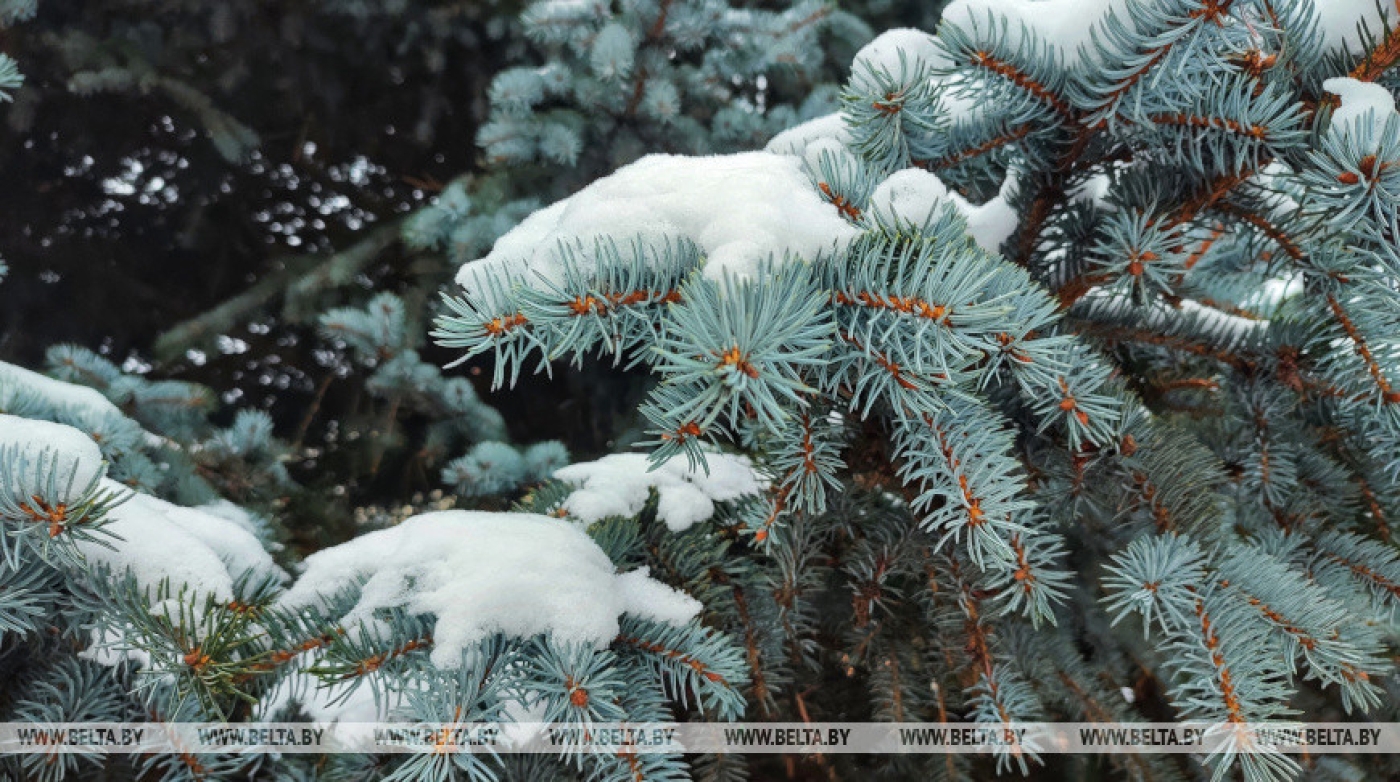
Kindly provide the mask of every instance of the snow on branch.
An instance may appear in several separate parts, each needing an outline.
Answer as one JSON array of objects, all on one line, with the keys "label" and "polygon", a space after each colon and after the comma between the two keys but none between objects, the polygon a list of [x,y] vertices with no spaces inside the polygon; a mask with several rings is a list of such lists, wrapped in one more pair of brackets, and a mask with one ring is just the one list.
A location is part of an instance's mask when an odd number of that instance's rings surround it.
[{"label": "snow on branch", "polygon": [[625,615],[683,626],[702,608],[696,600],[650,577],[645,568],[619,574],[605,552],[575,525],[560,519],[530,514],[446,511],[416,516],[392,528],[375,531],[309,556],[299,580],[281,598],[278,605],[289,610],[323,603],[342,590],[361,584],[355,605],[338,621],[341,626],[362,625],[372,632],[378,625],[377,612],[397,608],[434,617],[432,663],[447,670],[461,665],[464,650],[495,633],[522,640],[543,634],[558,642],[604,647],[619,634],[619,617]]},{"label": "snow on branch", "polygon": [[657,515],[671,531],[680,532],[713,516],[716,502],[729,502],[757,495],[767,487],[767,480],[757,473],[747,457],[724,453],[706,453],[703,467],[694,467],[684,457],[676,456],[652,468],[645,453],[612,454],[596,461],[573,464],[556,471],[553,477],[573,487],[560,508],[570,516],[588,524],[613,516],[633,516],[644,508],[652,491],[658,495]]},{"label": "snow on branch", "polygon": [[722,280],[726,273],[739,277],[752,276],[763,261],[784,256],[811,258],[851,240],[857,232],[812,191],[797,159],[776,154],[755,152],[713,157],[649,156],[591,184],[573,196],[537,212],[499,239],[489,255],[462,267],[457,280],[470,294],[485,294],[487,278],[511,278],[533,286],[537,278],[560,283],[564,272],[560,243],[589,245],[598,238],[637,238],[654,245],[685,238],[697,243],[704,253],[703,269],[707,279]]}]

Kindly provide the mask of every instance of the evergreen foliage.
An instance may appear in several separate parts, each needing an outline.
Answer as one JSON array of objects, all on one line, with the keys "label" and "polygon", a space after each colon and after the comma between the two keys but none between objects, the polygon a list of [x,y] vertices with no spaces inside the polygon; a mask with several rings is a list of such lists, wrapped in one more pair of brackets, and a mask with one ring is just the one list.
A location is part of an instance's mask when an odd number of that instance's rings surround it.
[{"label": "evergreen foliage", "polygon": [[[801,650],[818,670],[837,665],[869,686],[869,713],[930,719],[951,709],[977,721],[1092,718],[1099,708],[1082,673],[1125,682],[1124,656],[1145,664],[1177,716],[1224,723],[1387,710],[1396,569],[1388,524],[1400,450],[1397,405],[1395,194],[1386,182],[1400,121],[1390,91],[1367,85],[1395,61],[1393,25],[1348,50],[1323,39],[1309,3],[1128,2],[1108,3],[1077,51],[1013,10],[959,3],[933,37],[902,30],[879,39],[857,57],[838,119],[813,122],[776,139],[768,149],[800,157],[814,191],[860,233],[828,230],[830,251],[796,259],[778,254],[740,279],[717,267],[722,250],[696,230],[635,228],[583,194],[558,207],[573,218],[509,233],[484,260],[466,266],[435,335],[441,344],[495,357],[498,383],[556,356],[589,354],[646,368],[659,380],[642,409],[652,427],[655,460],[731,446],[755,455],[771,480],[769,496],[740,510],[726,529],[746,561],[830,562],[845,577],[813,585],[852,594],[840,645],[831,645],[832,612],[780,613],[783,636],[771,660],[749,627],[774,628],[739,611],[720,613],[751,649],[753,698],[761,714],[785,713],[762,684],[805,674],[780,670]],[[1014,639],[1050,637],[1074,650],[1093,627],[1105,629],[1055,685]],[[1234,768],[1251,780],[1294,776],[1300,767],[1287,756],[1229,753],[1206,759],[1217,775]],[[912,702],[888,671],[908,657],[937,672],[939,704]],[[649,182],[635,166],[612,179],[658,199],[686,193],[685,183]],[[971,650],[944,671],[928,662],[930,631],[945,648]],[[716,221],[737,220],[696,185],[692,208]]]},{"label": "evergreen foliage", "polygon": [[[302,552],[325,544],[328,532],[303,515],[310,504],[376,473],[402,419],[417,415],[411,446],[463,499],[501,508],[519,489],[545,479],[569,458],[559,442],[511,447],[501,415],[481,402],[469,380],[447,377],[416,353],[426,327],[422,290],[383,294],[321,312],[326,302],[353,301],[368,272],[392,251],[417,260],[424,280],[450,268],[416,233],[470,189],[485,245],[537,205],[539,193],[497,163],[496,173],[450,184],[434,208],[407,221],[400,247],[401,220],[391,219],[342,252],[290,260],[286,269],[157,344],[158,351],[199,366],[216,338],[220,352],[237,355],[249,347],[234,335],[248,319],[253,335],[278,326],[281,345],[305,339],[276,324],[314,321],[336,357],[302,423],[275,439],[273,419],[261,411],[218,412],[215,392],[195,383],[147,379],[139,360],[118,368],[107,356],[66,344],[48,350],[47,372],[73,386],[0,363],[4,413],[71,426],[101,446],[100,456],[50,447],[72,437],[67,429],[21,427],[0,433],[17,439],[0,463],[23,483],[3,486],[5,679],[0,715],[8,719],[265,719],[382,706],[405,719],[452,716],[464,698],[479,704],[467,717],[498,718],[508,703],[560,720],[671,719],[667,704],[724,718],[739,716],[746,674],[732,640],[710,628],[624,616],[616,642],[599,647],[496,634],[462,654],[472,665],[449,671],[427,663],[434,617],[397,610],[373,628],[341,626],[359,599],[358,583],[293,610],[282,607],[287,585],[267,559],[249,570],[247,533],[292,566],[275,539],[286,538]],[[733,10],[722,4],[674,4],[681,20],[732,19],[731,36],[759,30],[765,39],[741,64],[721,58],[676,64],[689,82],[710,84],[676,93],[671,115],[632,123],[661,140],[660,128],[680,121],[689,133],[686,149],[753,144],[796,117],[778,95],[804,95],[826,59],[796,67],[766,58],[799,36],[809,60],[828,18],[845,19],[854,48],[869,32],[852,18],[815,5],[790,13]],[[225,165],[256,174],[270,169],[262,135],[209,97],[234,86],[187,81],[178,60],[205,47],[196,39],[117,16],[105,41],[57,23],[60,8],[32,23],[61,27],[46,43],[65,56],[58,67],[80,97],[133,94],[171,100],[208,139]],[[367,457],[333,478],[299,486],[284,465],[313,466],[322,449],[306,446],[307,427],[331,383],[354,377],[380,403]],[[106,770],[172,780],[239,777],[263,772],[316,777],[321,760],[268,762],[234,756],[176,756],[101,761]],[[475,33],[372,4],[336,9],[309,12],[353,17],[352,27],[414,30],[425,57]],[[711,135],[710,116],[726,106],[758,117],[752,94],[779,118],[740,137]],[[28,778],[71,778],[95,767],[96,758],[19,760],[12,770]],[[449,761],[391,763],[398,778],[484,771],[479,762],[462,755]],[[667,10],[635,8],[613,25],[649,25],[651,59],[679,33],[656,22]],[[612,758],[561,759],[551,773],[621,774],[629,769]],[[189,187],[172,169],[198,159],[183,139],[171,156],[145,149],[133,158],[170,164],[170,181]],[[579,112],[571,121],[596,144],[622,138],[599,130],[609,119]],[[335,757],[325,775],[360,780],[375,762]],[[351,191],[377,186],[373,165],[366,184],[355,163],[326,178]],[[52,94],[40,90],[9,117],[21,130]],[[410,510],[382,513],[371,507],[356,516],[370,527],[398,520]],[[677,758],[641,758],[648,771],[674,776],[682,766]],[[234,14],[208,30],[219,42],[250,22]],[[158,52],[125,43],[137,32],[170,37]],[[36,34],[21,49],[41,68],[52,65]],[[612,164],[591,157],[574,182],[590,179]],[[351,206],[346,225],[372,221],[367,209]],[[621,161],[646,149],[635,141],[617,144]],[[222,529],[204,548],[185,533]],[[557,160],[537,165],[534,183],[559,170]],[[269,518],[214,500],[222,495],[263,511]],[[665,85],[654,89],[647,108],[664,108]],[[269,377],[276,355],[249,366]],[[339,420],[331,420],[326,451],[335,449]],[[268,300],[285,298],[284,311],[266,316]],[[322,204],[341,197],[313,182]],[[278,189],[296,190],[298,175],[279,178]],[[741,77],[733,89],[720,89],[720,75]],[[189,550],[150,545],[153,536]],[[479,678],[482,662],[502,676]],[[155,495],[194,507],[163,505]],[[761,87],[765,68],[776,81]]]}]

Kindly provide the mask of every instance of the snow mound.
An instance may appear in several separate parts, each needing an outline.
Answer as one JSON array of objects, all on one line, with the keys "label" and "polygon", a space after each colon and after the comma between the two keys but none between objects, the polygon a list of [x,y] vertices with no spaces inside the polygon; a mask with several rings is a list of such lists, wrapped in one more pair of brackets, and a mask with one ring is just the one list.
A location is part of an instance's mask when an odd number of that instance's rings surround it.
[{"label": "snow mound", "polygon": [[[47,505],[69,504],[79,496],[104,469],[103,457],[96,443],[81,431],[66,425],[0,414],[0,456],[9,461],[5,473],[7,477],[4,487],[8,493],[23,502],[38,495]],[[58,496],[47,496],[47,481],[50,465],[54,466],[53,474],[58,482]]]},{"label": "snow mound", "polygon": [[855,56],[851,69],[853,82],[859,89],[871,89],[877,85],[869,80],[873,74],[887,74],[896,78],[902,73],[912,73],[920,68],[947,67],[950,63],[933,36],[923,31],[910,28],[899,28],[886,31],[864,46]]},{"label": "snow mound", "polygon": [[999,20],[1003,17],[1008,21],[1005,30],[1005,43],[1010,50],[1018,47],[1024,30],[1029,30],[1040,40],[1054,45],[1062,55],[1067,66],[1073,66],[1081,62],[1086,52],[1091,46],[1091,31],[1112,11],[1121,19],[1129,18],[1127,0],[954,0],[943,11],[942,22],[954,24],[964,30],[988,30],[989,15]]},{"label": "snow mound", "polygon": [[130,572],[141,587],[154,590],[164,579],[169,579],[174,592],[186,586],[197,600],[207,595],[219,600],[233,600],[233,583],[247,572],[258,578],[287,579],[252,532],[235,522],[195,509],[178,506],[147,494],[131,492],[121,484],[103,478],[102,490],[130,495],[129,499],[114,508],[107,516],[109,522],[102,531],[117,536],[117,540],[103,534],[98,540],[78,541],[77,548],[89,562],[107,566],[117,575]]},{"label": "snow mound", "polygon": [[[186,589],[186,600],[233,600],[235,582],[242,576],[283,581],[287,578],[246,523],[174,504],[136,491],[104,477],[106,465],[96,442],[76,428],[55,423],[0,414],[0,457],[9,461],[5,490],[20,498],[40,497],[48,506],[71,503],[95,480],[99,493],[119,499],[107,513],[99,535],[73,541],[77,554],[90,565],[107,567],[115,576],[133,575],[139,587],[152,591],[168,580],[172,597],[153,605],[151,610],[176,615],[181,589]],[[116,665],[129,658],[149,665],[148,656],[127,647],[119,629],[93,628],[92,643],[81,655],[105,665]],[[57,464],[58,496],[50,496],[46,477],[48,464]],[[220,507],[220,511],[230,515],[234,506]],[[13,469],[18,463],[27,463],[27,469]]]},{"label": "snow mound", "polygon": [[720,281],[727,273],[739,278],[753,277],[766,259],[782,260],[785,253],[808,259],[852,240],[859,231],[844,220],[836,208],[822,200],[794,157],[762,152],[702,157],[650,155],[598,180],[568,198],[536,212],[498,240],[487,257],[463,266],[456,279],[474,298],[490,294],[489,281],[505,275],[535,285],[537,275],[554,282],[563,278],[559,244],[581,244],[586,252],[599,237],[611,237],[621,245],[635,237],[654,247],[682,237],[694,241],[705,253],[704,275]]},{"label": "snow mound", "polygon": [[[900,82],[901,77],[920,76],[933,85],[946,85],[950,83],[948,74],[953,64],[933,35],[916,29],[900,28],[884,32],[869,43],[856,54],[851,67],[852,87],[864,91],[876,91],[880,90],[879,77],[884,74]],[[956,89],[944,89],[938,97],[940,108],[938,114],[956,119],[972,117],[986,108],[978,96]],[[845,144],[849,137],[835,137]]]},{"label": "snow mound", "polygon": [[838,112],[813,119],[790,128],[774,136],[765,147],[766,152],[804,157],[807,149],[816,142],[827,139],[833,140],[844,146],[848,146],[852,140],[843,115]]},{"label": "snow mound", "polygon": [[746,457],[720,453],[706,454],[708,474],[703,469],[691,469],[685,456],[673,457],[652,471],[646,454],[612,454],[596,461],[570,465],[555,472],[553,477],[577,487],[563,502],[563,508],[570,516],[588,524],[610,516],[631,516],[642,510],[652,489],[658,491],[658,515],[671,531],[679,532],[713,516],[715,501],[729,501],[760,493],[767,485],[766,480],[757,474]]},{"label": "snow mound", "polygon": [[1329,78],[1323,82],[1323,89],[1338,96],[1341,104],[1332,114],[1329,131],[1347,133],[1357,139],[1372,137],[1377,144],[1386,124],[1396,113],[1395,97],[1383,86],[1350,78]]},{"label": "snow mound", "polygon": [[981,205],[973,205],[957,193],[949,191],[938,177],[927,171],[912,168],[895,172],[877,186],[870,198],[870,211],[885,223],[901,222],[921,227],[930,223],[942,205],[950,204],[966,218],[969,235],[986,251],[997,254],[1001,244],[1014,232],[1018,217],[1008,202],[1011,189],[1015,186],[1014,176],[1008,176],[999,195]]},{"label": "snow mound", "polygon": [[496,632],[520,639],[546,633],[557,641],[605,646],[618,634],[621,613],[679,625],[691,620],[701,608],[698,601],[648,576],[646,568],[619,575],[605,552],[573,522],[533,514],[445,511],[414,516],[395,527],[376,531],[307,557],[303,574],[280,600],[289,609],[309,605],[364,580],[358,604],[341,620],[343,625],[362,623],[373,628],[376,610],[395,608],[436,617],[432,662],[440,668],[456,668],[466,647]]}]

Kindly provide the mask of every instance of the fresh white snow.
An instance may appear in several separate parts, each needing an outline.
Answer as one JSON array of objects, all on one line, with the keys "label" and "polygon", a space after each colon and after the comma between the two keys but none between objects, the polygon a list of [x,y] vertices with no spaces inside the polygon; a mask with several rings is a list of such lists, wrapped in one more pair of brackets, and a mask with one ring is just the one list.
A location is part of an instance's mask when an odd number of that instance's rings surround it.
[{"label": "fresh white snow", "polygon": [[1026,30],[1030,31],[1040,40],[1054,45],[1069,66],[1078,65],[1091,43],[1091,32],[1111,11],[1124,18],[1127,7],[1127,0],[955,0],[943,10],[942,24],[955,24],[964,30],[988,30],[992,18],[1007,21],[1002,40],[1008,48],[1015,48]]},{"label": "fresh white snow", "polygon": [[1329,78],[1323,82],[1323,89],[1340,97],[1340,106],[1333,112],[1329,132],[1339,132],[1355,138],[1372,137],[1378,145],[1380,135],[1386,124],[1397,114],[1394,96],[1383,86],[1350,78]]},{"label": "fresh white snow", "polygon": [[[1070,66],[1082,62],[1085,53],[1092,47],[1091,32],[1112,12],[1121,20],[1131,19],[1126,0],[954,0],[943,10],[942,23],[953,23],[966,30],[988,28],[990,15],[1007,20],[1003,42],[1014,49],[1024,30],[1030,30],[1041,40],[1055,45]],[[1365,49],[1357,25],[1364,21],[1374,36],[1379,37],[1387,27],[1393,27],[1400,16],[1400,10],[1389,0],[1313,0],[1313,6],[1323,44],[1330,48],[1344,48],[1358,54]]]},{"label": "fresh white snow", "polygon": [[967,221],[969,235],[983,248],[992,253],[998,253],[1000,245],[1011,235],[1017,224],[1017,216],[1008,203],[1010,188],[1014,186],[1014,178],[1008,177],[1000,195],[981,205],[973,205],[957,193],[951,191],[932,173],[919,169],[910,168],[896,172],[877,186],[870,199],[870,211],[886,222],[892,223],[897,220],[917,226],[925,225],[942,205],[951,204]]},{"label": "fresh white snow", "polygon": [[[25,501],[38,495],[49,506],[72,503],[104,469],[103,457],[96,443],[81,431],[66,425],[0,414],[0,454],[8,462],[6,487],[9,493]],[[50,474],[55,475],[57,496],[49,496],[47,483]]]},{"label": "fresh white snow", "polygon": [[701,157],[650,155],[598,180],[572,196],[536,212],[499,239],[487,257],[463,266],[456,280],[474,297],[490,295],[486,281],[503,273],[533,286],[536,276],[558,281],[563,273],[559,244],[581,242],[586,253],[599,237],[612,237],[622,246],[634,237],[654,246],[682,237],[693,241],[705,252],[704,275],[718,281],[728,274],[740,278],[752,277],[766,259],[782,260],[785,254],[808,259],[849,242],[858,232],[812,186],[797,158],[760,151],[729,155]]},{"label": "fresh white snow", "polygon": [[848,145],[851,140],[843,115],[838,112],[813,119],[786,130],[773,137],[764,148],[766,152],[804,157],[808,147],[820,140],[831,139],[843,145]]},{"label": "fresh white snow", "polygon": [[[239,523],[127,489],[122,485],[104,478],[102,490],[130,496],[107,514],[108,522],[98,539],[77,541],[76,547],[89,564],[106,566],[114,576],[133,575],[138,585],[152,595],[151,613],[168,616],[178,622],[183,606],[210,598],[224,602],[234,599],[234,583],[244,574],[285,581],[288,575],[275,564],[253,533]],[[90,643],[79,655],[109,667],[133,661],[142,668],[154,664],[149,654],[135,647],[133,641],[125,636],[130,628],[93,628]],[[169,597],[155,601],[155,592],[165,581],[170,585]],[[186,628],[198,634],[202,627]]]},{"label": "fresh white snow", "polygon": [[[282,581],[287,578],[259,541],[247,518],[230,518],[237,506],[221,504],[218,515],[176,505],[136,491],[104,477],[106,466],[96,441],[73,426],[0,414],[0,457],[8,461],[8,491],[24,498],[39,497],[47,507],[70,503],[96,481],[99,492],[119,500],[107,513],[105,523],[95,538],[74,540],[75,551],[91,566],[105,566],[115,577],[133,575],[139,587],[152,592],[168,581],[171,596],[153,602],[152,612],[176,615],[183,590],[185,601],[212,598],[223,602],[234,598],[234,582],[245,574]],[[131,648],[122,637],[122,628],[93,628],[92,642],[82,655],[104,665],[116,665],[130,659],[149,666],[149,656]],[[47,465],[56,465],[60,482],[52,493],[48,487]],[[64,394],[75,386],[52,381]]]},{"label": "fresh white snow", "polygon": [[100,536],[100,541],[79,541],[77,547],[89,562],[108,566],[115,574],[130,573],[142,587],[152,589],[168,578],[176,592],[184,585],[197,599],[207,595],[220,600],[232,600],[234,581],[246,572],[281,580],[287,578],[252,532],[235,522],[194,509],[178,506],[147,494],[132,492],[116,482],[103,479],[103,490],[132,495],[108,514],[109,524],[102,529],[116,537]]},{"label": "fresh white snow", "polygon": [[703,468],[692,469],[684,456],[672,457],[652,471],[646,454],[626,453],[606,456],[596,461],[575,464],[556,470],[554,477],[576,487],[563,503],[563,509],[572,517],[585,523],[592,523],[610,516],[631,516],[642,510],[652,490],[658,493],[658,516],[670,530],[679,532],[714,516],[714,502],[730,501],[760,493],[768,482],[755,472],[748,457],[724,453],[707,453],[708,475]]},{"label": "fresh white snow", "polygon": [[[932,35],[916,29],[900,28],[887,31],[878,36],[859,51],[854,58],[851,69],[852,87],[869,92],[879,92],[880,86],[875,77],[882,74],[899,81],[904,77],[920,76],[932,84],[951,84],[947,73],[953,64]],[[978,97],[954,88],[943,90],[939,97],[939,114],[957,120],[974,114],[983,107]]]},{"label": "fresh white snow", "polygon": [[1354,53],[1361,53],[1365,47],[1357,26],[1363,21],[1377,40],[1388,27],[1393,27],[1400,16],[1400,8],[1385,0],[1313,0],[1318,22],[1318,30],[1326,46],[1333,48],[1343,48]]},{"label": "fresh white snow", "polygon": [[681,625],[696,615],[702,606],[694,599],[649,577],[645,569],[619,575],[605,552],[573,522],[533,514],[445,511],[414,516],[394,527],[376,531],[308,556],[303,574],[280,601],[289,608],[308,605],[363,580],[359,603],[342,620],[343,625],[361,624],[372,629],[376,610],[394,608],[436,617],[431,661],[442,669],[458,666],[465,648],[495,632],[520,639],[544,633],[559,641],[604,646],[618,634],[621,613]]},{"label": "fresh white snow", "polygon": [[927,74],[932,67],[947,67],[950,63],[933,36],[926,32],[910,28],[898,28],[884,32],[862,48],[855,56],[851,70],[853,85],[858,89],[874,89],[878,85],[870,80],[873,74],[886,74],[897,79],[902,75],[911,75],[921,70]]}]

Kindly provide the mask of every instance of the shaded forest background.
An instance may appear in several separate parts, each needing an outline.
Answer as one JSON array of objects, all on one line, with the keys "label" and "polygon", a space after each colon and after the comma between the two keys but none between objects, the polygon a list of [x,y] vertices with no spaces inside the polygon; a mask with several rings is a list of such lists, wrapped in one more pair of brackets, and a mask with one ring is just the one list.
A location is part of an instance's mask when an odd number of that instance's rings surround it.
[{"label": "shaded forest background", "polygon": [[[357,507],[419,501],[441,488],[434,459],[419,446],[427,418],[366,393],[362,368],[348,348],[317,334],[316,317],[331,307],[362,304],[376,291],[393,291],[418,310],[431,308],[456,267],[444,254],[410,249],[398,239],[399,224],[456,178],[482,171],[484,161],[475,136],[490,112],[489,87],[498,70],[541,60],[517,19],[524,5],[514,0],[415,2],[388,0],[224,2],[131,0],[99,3],[40,2],[35,16],[0,31],[0,49],[18,61],[27,81],[0,113],[0,180],[19,184],[0,191],[0,255],[12,270],[0,288],[0,360],[42,369],[47,349],[64,342],[94,350],[132,374],[204,383],[219,396],[211,417],[226,424],[243,407],[271,413],[279,436],[293,445],[287,467],[307,493],[292,500],[303,523],[330,530],[330,540],[351,536],[343,521]],[[524,381],[514,389],[491,393],[484,360],[459,368],[504,418],[513,442],[561,439],[578,458],[613,450],[628,437],[641,386],[617,369],[556,367],[553,382]],[[875,1],[844,10],[876,30],[903,24],[932,26],[938,5]],[[838,85],[861,36],[847,31],[831,40],[821,78]],[[755,88],[797,100],[813,88],[810,81],[775,71]],[[546,186],[577,188],[563,169],[521,172]],[[351,279],[318,279],[337,257],[354,255]],[[417,335],[423,359],[440,366],[456,357]],[[229,315],[217,330],[199,322],[222,306]],[[785,2],[756,2],[744,6],[779,11]],[[575,170],[609,171],[610,160]]]}]

